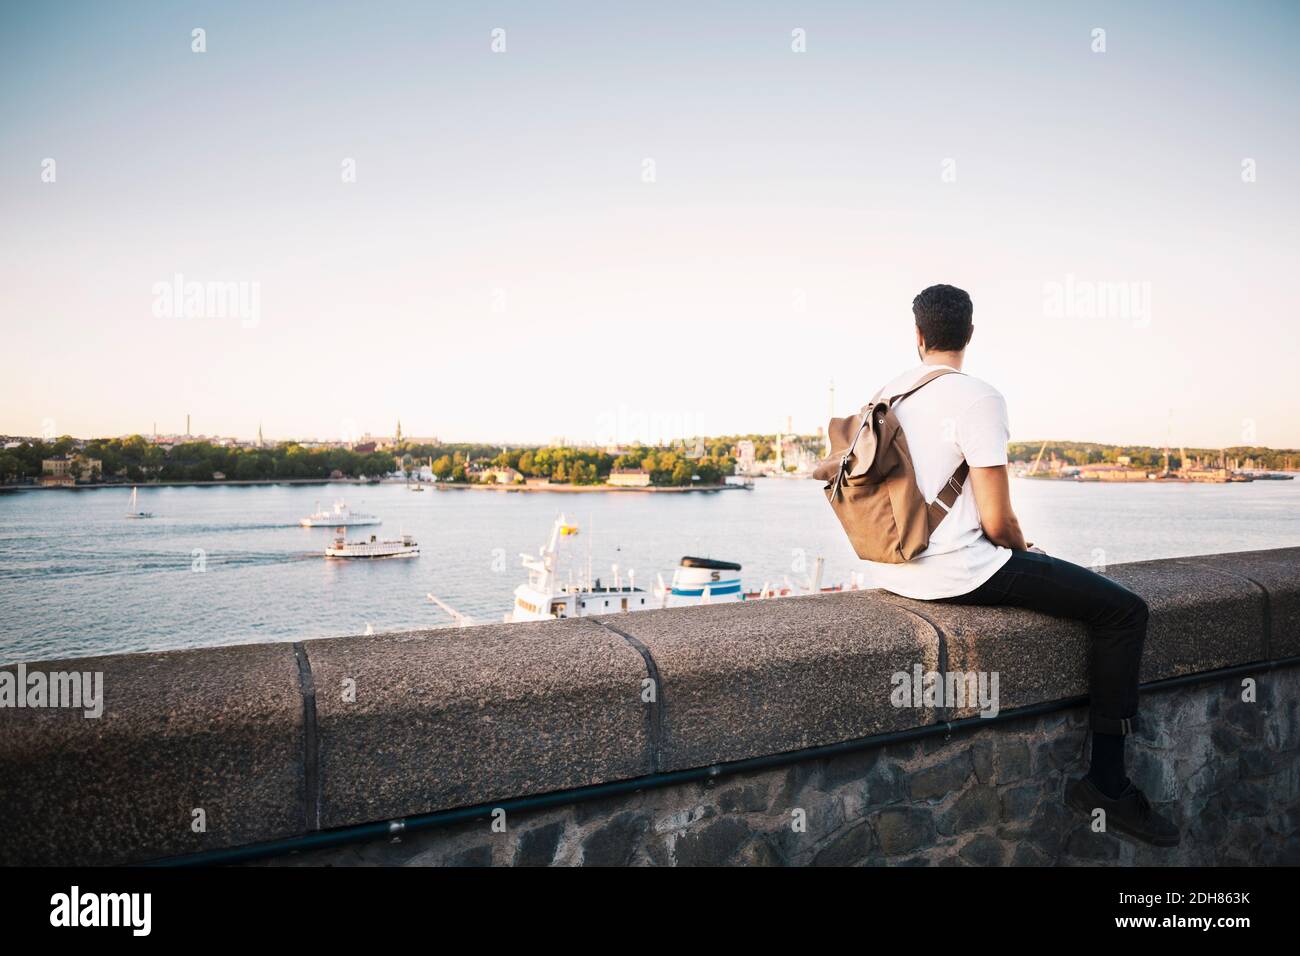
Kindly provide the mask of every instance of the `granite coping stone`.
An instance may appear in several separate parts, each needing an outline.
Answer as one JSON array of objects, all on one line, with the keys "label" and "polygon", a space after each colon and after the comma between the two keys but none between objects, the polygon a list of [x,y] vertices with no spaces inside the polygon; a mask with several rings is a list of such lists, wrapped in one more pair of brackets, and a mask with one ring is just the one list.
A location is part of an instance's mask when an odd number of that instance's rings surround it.
[{"label": "granite coping stone", "polygon": [[689,768],[824,745],[932,722],[933,712],[893,705],[891,676],[901,671],[910,675],[918,663],[927,671],[938,665],[938,636],[926,621],[884,601],[873,590],[733,604],[642,612],[603,619],[642,644],[653,658],[662,684],[660,762],[661,770]]},{"label": "granite coping stone", "polygon": [[[1111,566],[1106,574],[1145,599],[1152,613],[1144,646],[1140,680],[1147,682],[1264,659],[1264,595],[1248,581],[1207,568],[1164,560]],[[947,671],[998,675],[998,707],[1002,710],[1088,694],[1089,630],[1079,622],[1016,608],[971,606],[915,600],[889,595],[884,599],[928,618],[943,632]],[[979,715],[978,704],[951,708],[953,719]]]},{"label": "granite coping stone", "polygon": [[1270,658],[1300,657],[1300,547],[1274,550],[1217,554],[1176,559],[1179,564],[1212,568],[1220,572],[1241,576],[1253,582],[1267,592],[1270,618]]},{"label": "granite coping stone", "polygon": [[[26,674],[67,672],[102,673],[103,712],[99,718],[85,717],[85,710],[56,707],[0,709],[0,865],[95,864],[152,859],[296,835],[304,830],[303,705],[293,647],[287,644],[261,644],[23,664]],[[18,673],[17,664],[0,669]]]},{"label": "granite coping stone", "polygon": [[[384,819],[639,776],[651,772],[648,707],[641,701],[648,670],[640,653],[624,639],[589,619],[566,620],[304,641],[314,681],[320,775],[320,825],[324,828]],[[355,700],[345,699],[346,681],[355,682]]]}]

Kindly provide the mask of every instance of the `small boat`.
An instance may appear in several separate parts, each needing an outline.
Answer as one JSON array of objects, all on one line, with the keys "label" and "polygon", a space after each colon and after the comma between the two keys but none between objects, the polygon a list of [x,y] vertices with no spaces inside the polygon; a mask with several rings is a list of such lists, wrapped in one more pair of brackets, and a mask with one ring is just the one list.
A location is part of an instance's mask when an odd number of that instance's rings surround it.
[{"label": "small boat", "polygon": [[675,570],[669,585],[665,585],[661,576],[655,592],[663,607],[689,606],[704,603],[725,603],[744,600],[740,577],[741,565],[737,563],[689,556],[684,556]]},{"label": "small boat", "polygon": [[382,520],[375,515],[352,512],[342,499],[335,501],[331,511],[319,510],[310,515],[299,520],[302,527],[340,527],[374,525],[381,524]]},{"label": "small boat", "polygon": [[129,508],[126,517],[129,519],[144,519],[153,518],[155,514],[148,512],[140,511],[138,505],[138,489],[133,486],[129,504]]},{"label": "small boat", "polygon": [[344,527],[339,527],[333,542],[325,551],[325,557],[336,559],[366,559],[419,556],[419,545],[410,534],[403,534],[400,539],[379,541],[373,533],[367,541],[346,541]]},{"label": "small boat", "polygon": [[408,483],[407,488],[408,491],[417,492],[423,492],[425,489],[422,483]]}]

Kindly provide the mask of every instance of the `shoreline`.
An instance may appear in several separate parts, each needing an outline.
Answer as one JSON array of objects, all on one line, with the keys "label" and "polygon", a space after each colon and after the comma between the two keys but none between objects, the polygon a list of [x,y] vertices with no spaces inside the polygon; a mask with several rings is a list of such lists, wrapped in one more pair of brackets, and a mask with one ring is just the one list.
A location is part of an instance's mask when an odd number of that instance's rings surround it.
[{"label": "shoreline", "polygon": [[[346,484],[372,487],[407,485],[404,481],[373,481],[349,478],[329,479],[308,479],[207,480],[128,483],[98,483],[71,486],[0,484],[0,492],[33,491],[54,491],[73,492],[140,487],[149,488],[181,487],[308,485]],[[746,490],[746,486],[731,484],[711,485],[630,487],[626,486],[557,484],[531,486],[441,482],[422,482],[420,488],[438,491],[457,490],[481,490],[514,493],[543,492],[575,493],[586,492],[651,493],[682,493],[733,490]]]},{"label": "shoreline", "polygon": [[492,491],[506,493],[582,493],[601,492],[624,493],[677,493],[710,492],[732,490],[747,490],[745,485],[721,484],[678,486],[651,486],[635,487],[611,485],[577,485],[566,483],[539,485],[472,484],[440,483],[424,485],[438,491],[469,490]]},{"label": "shoreline", "polygon": [[150,488],[200,486],[235,486],[347,484],[360,485],[393,484],[397,482],[373,482],[360,479],[339,478],[331,479],[264,479],[242,480],[202,480],[184,481],[91,483],[68,486],[30,484],[26,485],[12,484],[0,484],[0,491],[81,491],[139,487]]}]

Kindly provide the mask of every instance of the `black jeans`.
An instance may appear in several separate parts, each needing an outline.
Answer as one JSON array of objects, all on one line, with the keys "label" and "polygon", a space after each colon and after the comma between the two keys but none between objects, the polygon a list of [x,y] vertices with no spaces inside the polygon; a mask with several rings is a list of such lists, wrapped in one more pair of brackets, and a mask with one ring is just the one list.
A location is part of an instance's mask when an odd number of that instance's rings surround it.
[{"label": "black jeans", "polygon": [[1146,601],[1126,587],[1090,570],[1052,556],[1017,550],[991,578],[972,592],[943,600],[948,603],[979,605],[1010,605],[1087,623],[1091,637],[1090,672],[1090,725],[1095,732],[1127,735],[1136,728],[1140,661],[1149,617]]}]

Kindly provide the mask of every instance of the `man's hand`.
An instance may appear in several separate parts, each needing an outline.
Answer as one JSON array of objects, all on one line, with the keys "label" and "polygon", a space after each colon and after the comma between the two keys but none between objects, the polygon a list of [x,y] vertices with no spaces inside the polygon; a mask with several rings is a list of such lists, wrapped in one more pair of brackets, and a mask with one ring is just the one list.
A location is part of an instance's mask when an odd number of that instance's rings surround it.
[{"label": "man's hand", "polygon": [[1007,465],[989,467],[971,467],[969,479],[979,513],[981,525],[985,534],[994,544],[1016,550],[1027,550],[1030,546],[1026,543],[1010,501],[1009,481]]}]

